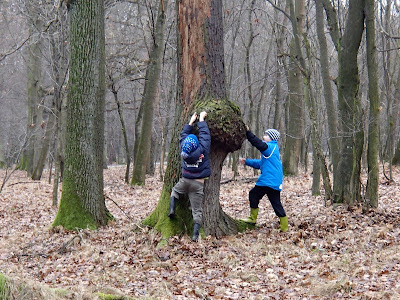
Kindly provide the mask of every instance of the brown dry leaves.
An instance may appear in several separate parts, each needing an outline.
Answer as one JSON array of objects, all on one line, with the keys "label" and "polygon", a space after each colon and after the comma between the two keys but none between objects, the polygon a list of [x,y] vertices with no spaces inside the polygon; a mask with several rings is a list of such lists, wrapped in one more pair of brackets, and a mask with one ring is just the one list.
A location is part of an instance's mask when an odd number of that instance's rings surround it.
[{"label": "brown dry leaves", "polygon": [[[108,226],[97,231],[82,230],[78,232],[69,232],[60,228],[50,229],[57,210],[51,208],[52,187],[46,177],[39,182],[29,181],[22,172],[16,172],[0,196],[0,272],[14,278],[58,288],[63,286],[79,293],[100,291],[106,293],[123,294],[139,298],[170,299],[389,299],[400,299],[400,203],[400,169],[394,169],[394,182],[387,186],[381,174],[379,209],[363,215],[360,209],[348,210],[343,206],[324,208],[322,196],[312,197],[310,192],[312,177],[308,174],[285,178],[282,201],[289,218],[289,232],[285,234],[279,232],[278,218],[274,214],[266,197],[260,202],[259,226],[254,230],[217,240],[211,237],[200,239],[199,243],[192,243],[188,236],[177,236],[169,239],[169,246],[159,249],[155,248],[160,240],[159,234],[143,227],[139,224],[156,206],[162,185],[157,176],[148,178],[145,187],[128,186],[123,183],[124,167],[111,167],[105,171],[105,194],[117,203],[119,208],[110,199],[106,200],[107,206],[117,220]],[[226,212],[235,218],[247,217],[248,212],[248,192],[255,183],[244,180],[253,176],[251,170],[240,169],[242,176],[237,180],[221,186],[221,205]],[[224,169],[223,178],[230,178],[232,173]]]}]

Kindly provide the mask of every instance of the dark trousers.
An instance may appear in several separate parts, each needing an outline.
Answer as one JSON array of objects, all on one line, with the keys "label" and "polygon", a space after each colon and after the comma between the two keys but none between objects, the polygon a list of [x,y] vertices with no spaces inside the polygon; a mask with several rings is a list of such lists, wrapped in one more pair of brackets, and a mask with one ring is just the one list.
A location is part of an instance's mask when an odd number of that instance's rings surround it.
[{"label": "dark trousers", "polygon": [[265,194],[268,198],[272,206],[275,213],[278,217],[285,217],[286,215],[280,200],[280,191],[264,186],[257,186],[257,185],[252,189],[250,190],[249,195],[250,207],[253,208],[258,208],[259,202]]}]

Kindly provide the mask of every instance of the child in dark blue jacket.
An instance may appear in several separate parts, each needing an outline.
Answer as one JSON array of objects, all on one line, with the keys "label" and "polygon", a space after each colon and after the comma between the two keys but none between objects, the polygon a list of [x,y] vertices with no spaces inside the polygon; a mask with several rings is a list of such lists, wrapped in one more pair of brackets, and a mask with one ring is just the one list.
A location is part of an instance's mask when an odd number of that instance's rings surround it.
[{"label": "child in dark blue jacket", "polygon": [[266,130],[263,137],[263,141],[254,135],[247,126],[246,136],[249,142],[261,152],[261,159],[241,159],[242,164],[261,170],[261,173],[254,188],[250,190],[249,194],[250,208],[250,217],[241,220],[255,225],[259,210],[258,206],[260,201],[264,195],[267,195],[276,215],[280,218],[280,230],[285,233],[288,229],[288,219],[281,203],[280,198],[280,191],[282,190],[283,172],[282,165],[279,154],[279,149],[277,141],[280,137],[280,133],[275,129],[270,129]]},{"label": "child in dark blue jacket", "polygon": [[192,240],[197,242],[199,235],[199,230],[202,224],[202,213],[204,194],[204,180],[209,177],[211,173],[209,157],[211,142],[211,135],[207,124],[204,120],[207,114],[204,110],[200,115],[197,125],[199,132],[198,137],[192,133],[193,125],[197,118],[196,112],[192,116],[189,123],[185,125],[181,133],[180,141],[182,162],[182,177],[174,187],[173,187],[170,200],[169,212],[168,217],[175,218],[175,212],[176,202],[179,198],[179,194],[187,194],[190,201],[194,223]]}]

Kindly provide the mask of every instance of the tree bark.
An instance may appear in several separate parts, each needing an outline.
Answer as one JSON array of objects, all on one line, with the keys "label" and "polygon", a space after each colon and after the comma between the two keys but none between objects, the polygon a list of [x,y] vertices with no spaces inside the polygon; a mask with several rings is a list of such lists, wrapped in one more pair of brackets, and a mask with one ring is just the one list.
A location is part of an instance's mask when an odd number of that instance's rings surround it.
[{"label": "tree bark", "polygon": [[365,13],[367,51],[368,83],[368,93],[370,106],[369,113],[368,147],[367,158],[368,156],[368,171],[367,194],[367,198],[372,208],[378,207],[378,182],[379,172],[378,165],[379,143],[379,103],[378,70],[376,56],[375,33],[375,0],[365,0]]},{"label": "tree bark", "polygon": [[144,185],[145,181],[146,169],[149,162],[149,156],[151,145],[155,101],[161,69],[161,62],[164,46],[164,36],[166,15],[164,5],[167,6],[168,0],[160,0],[159,8],[154,35],[154,39],[152,49],[149,58],[149,64],[146,73],[146,77],[143,98],[143,117],[140,136],[138,143],[137,150],[135,154],[133,173],[131,184]]},{"label": "tree bark", "polygon": [[338,136],[338,126],[337,109],[335,106],[332,93],[332,89],[329,71],[329,67],[328,50],[324,29],[325,28],[323,20],[323,6],[321,1],[316,0],[316,23],[317,35],[320,47],[320,61],[321,75],[323,84],[325,104],[327,113],[329,140],[330,153],[333,169],[336,169],[337,167],[340,156],[340,140]]},{"label": "tree bark", "polygon": [[356,157],[360,144],[355,149],[355,125],[360,128],[355,122],[360,121],[355,118],[360,115],[360,109],[358,96],[359,82],[359,74],[357,60],[357,56],[360,45],[364,27],[364,17],[363,13],[364,5],[364,0],[354,0],[349,3],[349,10],[345,28],[345,32],[342,38],[339,54],[338,100],[340,105],[338,105],[342,130],[341,134],[342,138],[341,145],[341,155],[337,170],[334,173],[334,201],[352,204],[354,200],[352,187],[354,180],[358,180],[354,177],[357,166]]},{"label": "tree bark", "polygon": [[[304,91],[303,75],[299,67],[299,63],[298,58],[302,56],[298,51],[301,51],[301,44],[299,48],[296,44],[295,38],[293,38],[290,47],[290,65],[288,73],[289,75],[289,100],[288,104],[289,116],[287,129],[286,142],[283,157],[282,159],[283,171],[285,175],[297,175],[300,159],[302,142],[304,138],[304,114],[303,89]],[[296,1],[296,7],[294,7],[293,0],[288,0],[294,8],[291,11],[291,15],[292,23],[297,23],[298,33],[300,35],[302,34],[304,25],[304,14],[299,12],[303,12],[304,0]]]},{"label": "tree bark", "polygon": [[110,217],[105,205],[105,201],[103,193],[103,164],[104,142],[104,106],[105,84],[105,45],[104,22],[104,0],[96,0],[90,1],[76,0],[70,4],[70,48],[71,52],[67,115],[66,152],[62,195],[59,208],[53,226],[60,225],[67,229],[86,228],[95,229],[99,226],[106,225]]},{"label": "tree bark", "polygon": [[204,188],[205,200],[204,198],[203,226],[205,233],[219,237],[223,235],[233,234],[238,231],[237,222],[222,212],[219,201],[219,192],[222,164],[227,154],[240,148],[245,137],[245,127],[238,107],[226,99],[223,41],[222,14],[222,0],[194,1],[185,1],[179,0],[177,4],[177,20],[179,34],[178,41],[178,103],[173,136],[168,158],[168,164],[164,179],[164,184],[158,205],[155,210],[144,222],[160,231],[165,238],[180,232],[185,232],[188,228],[192,229],[192,220],[187,201],[179,201],[176,210],[177,217],[171,221],[167,216],[171,189],[178,180],[181,173],[181,163],[179,147],[179,135],[184,121],[188,119],[193,110],[198,111],[206,110],[208,114],[206,120],[211,133],[212,142],[210,158],[212,174],[205,184]]},{"label": "tree bark", "polygon": [[27,136],[28,142],[22,156],[18,166],[18,169],[27,171],[27,176],[32,176],[35,162],[35,146],[38,133],[40,129],[40,110],[42,109],[39,105],[41,100],[40,93],[42,78],[41,79],[42,65],[42,41],[38,33],[41,29],[42,25],[42,21],[40,19],[40,12],[38,7],[28,1],[26,4],[28,12],[28,22],[30,38],[29,41],[27,65],[27,91],[28,113]]}]

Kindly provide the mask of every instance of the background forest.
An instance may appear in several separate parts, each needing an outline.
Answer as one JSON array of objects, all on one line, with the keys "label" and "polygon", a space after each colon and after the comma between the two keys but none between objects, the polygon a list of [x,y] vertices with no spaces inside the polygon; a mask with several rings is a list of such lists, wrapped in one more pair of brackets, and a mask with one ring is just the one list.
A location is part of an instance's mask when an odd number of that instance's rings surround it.
[{"label": "background forest", "polygon": [[[390,186],[396,186],[396,167],[400,162],[400,138],[399,115],[400,88],[399,1],[354,0],[350,1],[313,0],[261,1],[207,1],[195,4],[179,0],[96,0],[92,8],[86,1],[14,1],[2,0],[0,4],[0,27],[3,31],[0,46],[0,148],[1,185],[0,192],[9,193],[6,185],[17,184],[13,176],[25,174],[29,182],[49,181],[53,209],[59,205],[61,185],[70,192],[72,174],[69,170],[74,145],[69,125],[73,119],[91,119],[81,128],[89,141],[91,135],[102,150],[85,172],[93,177],[93,183],[77,187],[104,201],[95,201],[96,223],[103,226],[107,218],[98,160],[103,170],[118,165],[119,173],[127,188],[149,187],[147,180],[163,182],[163,193],[151,196],[160,198],[159,210],[172,181],[173,166],[180,168],[174,157],[176,150],[176,135],[192,109],[193,99],[204,100],[204,90],[194,88],[196,79],[186,68],[185,49],[194,57],[201,57],[212,72],[205,74],[205,81],[214,83],[213,97],[230,99],[240,110],[240,117],[259,137],[265,129],[273,127],[281,132],[280,148],[285,176],[300,179],[304,171],[312,176],[306,189],[326,205],[344,203],[349,209],[369,213],[371,208],[381,207],[382,193],[379,187],[383,180]],[[247,142],[243,143],[236,138],[221,159],[227,181],[239,180],[238,157],[253,157],[257,155]],[[208,53],[221,55],[222,61],[216,56],[201,56],[197,33],[203,32],[193,24],[203,18],[215,17],[215,11],[220,12],[209,27],[203,41]],[[99,74],[99,90],[78,90],[80,79],[90,78],[90,74]],[[206,213],[205,234],[216,238],[238,232],[230,230],[211,231],[217,220],[209,220]],[[219,193],[211,197],[213,207],[219,207]],[[351,284],[346,279],[339,289],[349,292]],[[58,214],[54,225],[64,225],[63,214]],[[210,11],[210,15],[190,13],[192,4],[199,12]],[[209,187],[220,189],[219,176]],[[92,54],[91,61],[76,54]],[[88,23],[89,34],[79,35]],[[248,177],[257,176],[256,172],[245,170]],[[291,223],[296,228],[304,228],[305,224]],[[220,47],[211,41],[222,39]],[[201,291],[193,297],[205,297]],[[212,71],[218,71],[222,76],[214,76]],[[215,114],[214,118],[223,120],[223,116]]]}]

